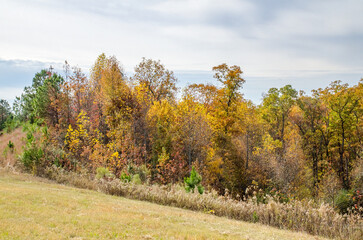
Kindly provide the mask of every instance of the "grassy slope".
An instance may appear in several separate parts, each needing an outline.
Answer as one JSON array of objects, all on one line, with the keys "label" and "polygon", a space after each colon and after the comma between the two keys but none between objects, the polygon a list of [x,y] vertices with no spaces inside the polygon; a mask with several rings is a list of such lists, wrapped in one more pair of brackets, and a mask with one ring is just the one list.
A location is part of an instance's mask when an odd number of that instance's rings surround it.
[{"label": "grassy slope", "polygon": [[[16,156],[22,152],[22,147],[26,143],[22,140],[26,135],[22,130],[21,128],[16,128],[13,132],[9,134],[7,133],[3,133],[0,137],[0,166],[4,166],[8,165],[12,166],[15,164],[16,160]],[[4,151],[7,146],[9,142],[9,140],[13,142],[15,147],[14,152],[7,151],[6,154]]]},{"label": "grassy slope", "polygon": [[58,185],[44,180],[27,175],[16,175],[0,170],[0,239],[90,239],[94,238],[107,239],[235,239],[323,239],[305,234],[282,230],[258,224],[247,223],[171,207],[160,206],[155,204],[106,195],[101,193]]}]

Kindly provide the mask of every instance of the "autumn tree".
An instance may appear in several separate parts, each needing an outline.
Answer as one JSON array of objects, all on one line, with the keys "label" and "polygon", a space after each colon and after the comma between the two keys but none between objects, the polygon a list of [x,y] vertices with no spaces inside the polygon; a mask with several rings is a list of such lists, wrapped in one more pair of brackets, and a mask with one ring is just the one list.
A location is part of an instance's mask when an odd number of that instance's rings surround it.
[{"label": "autumn tree", "polygon": [[126,82],[125,78],[125,74],[119,63],[115,57],[112,57],[108,59],[106,67],[102,72],[102,76],[100,80],[101,84],[101,89],[103,105],[103,112],[107,119],[107,123],[111,129],[115,129],[119,127],[123,123],[128,121],[131,117],[131,112],[133,109],[132,101],[132,97],[130,89]]},{"label": "autumn tree", "polygon": [[[102,96],[102,110],[105,117],[108,128],[107,136],[110,140],[107,145],[113,152],[118,153],[116,158],[121,159],[130,159],[126,156],[129,152],[129,150],[132,145],[131,135],[132,123],[134,112],[138,110],[138,105],[126,80],[125,74],[119,63],[115,57],[111,57],[107,59],[106,67],[103,69],[100,81],[100,89]],[[121,170],[122,166],[121,166],[116,170]]]},{"label": "autumn tree", "polygon": [[297,96],[297,92],[291,85],[287,85],[279,89],[275,88],[269,89],[268,93],[264,95],[262,104],[259,109],[261,116],[267,130],[264,134],[264,139],[271,139],[270,146],[267,145],[263,148],[268,149],[270,157],[266,156],[272,167],[270,173],[273,180],[282,188],[287,189],[290,187],[292,176],[298,174],[295,172],[291,172],[289,166],[290,159],[286,156],[289,151],[289,146],[294,147],[297,145],[291,145],[287,144],[289,140],[289,134],[296,130],[294,128],[290,123],[290,114],[296,103]]},{"label": "autumn tree", "polygon": [[193,98],[193,100],[201,104],[203,104],[207,111],[210,111],[213,106],[213,103],[217,95],[218,91],[217,87],[211,84],[190,84],[185,88],[184,92],[184,96],[189,96]]},{"label": "autumn tree", "polygon": [[[77,67],[72,68],[66,61],[64,77],[52,71],[43,70],[35,75],[33,82],[15,102],[15,114],[21,119],[45,125],[44,156],[49,157],[49,163],[76,171],[80,165],[92,172],[99,167],[106,167],[118,177],[136,173],[136,169],[151,173],[150,181],[166,184],[182,181],[192,167],[203,175],[203,185],[216,189],[223,194],[227,188],[234,196],[245,194],[246,187],[254,182],[266,190],[275,187],[287,194],[302,198],[313,195],[318,197],[324,187],[334,186],[334,194],[341,181],[346,189],[357,188],[362,181],[361,175],[363,116],[363,79],[353,88],[336,81],[326,88],[313,91],[311,95],[299,94],[289,85],[279,88],[272,88],[264,95],[262,104],[256,105],[244,98],[241,90],[244,82],[241,67],[222,64],[213,68],[214,77],[219,84],[192,84],[186,87],[180,98],[177,97],[176,76],[159,61],[144,58],[135,68],[135,73],[128,79],[117,58],[100,54],[94,64],[89,78]],[[0,101],[0,126],[11,112],[6,101]],[[335,179],[332,185],[327,184],[331,179]]]},{"label": "autumn tree", "polygon": [[360,101],[361,97],[357,94],[356,89],[340,82],[341,81],[336,81],[329,84],[331,85],[323,90],[322,89],[323,99],[329,107],[331,114],[331,118],[329,123],[329,127],[332,132],[332,139],[330,143],[332,150],[338,153],[338,157],[335,162],[338,174],[342,181],[344,189],[349,189],[351,184],[351,176],[350,174],[354,160],[358,157],[359,141],[359,125],[362,118],[360,107]]},{"label": "autumn tree", "polygon": [[[173,72],[165,68],[165,66],[158,61],[143,58],[141,62],[135,67],[135,74],[132,76],[131,81],[134,87],[133,91],[139,105],[138,112],[135,112],[133,126],[134,131],[133,132],[135,142],[138,146],[142,146],[151,157],[154,167],[157,157],[157,155],[161,153],[162,147],[166,148],[169,155],[170,153],[170,146],[167,144],[162,146],[157,143],[164,142],[168,142],[168,139],[158,139],[156,146],[152,146],[157,136],[162,137],[167,137],[162,132],[161,128],[158,128],[159,125],[153,125],[150,121],[150,116],[153,115],[153,105],[161,105],[166,107],[166,100],[170,106],[170,104],[174,104],[175,98],[177,77],[176,79]],[[160,130],[155,131],[155,127]],[[145,161],[149,161],[146,158]]]},{"label": "autumn tree", "polygon": [[68,158],[72,158],[72,162],[76,163],[79,162],[84,164],[82,165],[90,164],[88,161],[89,159],[87,155],[85,155],[85,150],[88,146],[93,145],[90,134],[89,123],[89,119],[85,112],[82,109],[77,117],[77,121],[75,126],[73,129],[72,125],[69,125],[67,132],[64,143],[65,143],[65,148],[68,149],[69,155],[68,153]]},{"label": "autumn tree", "polygon": [[175,85],[177,80],[172,71],[165,69],[164,65],[157,61],[151,59],[147,59],[143,58],[140,64],[135,67],[135,73],[132,80],[136,86],[137,90],[145,94],[145,99],[144,100],[151,103],[155,101],[160,101],[163,99],[173,99],[175,95],[177,89]]},{"label": "autumn tree", "polygon": [[147,118],[148,124],[151,130],[152,160],[152,164],[155,168],[160,161],[159,156],[164,150],[164,155],[170,157],[172,150],[173,125],[175,120],[176,114],[175,109],[175,105],[172,104],[165,99],[160,102],[156,102],[150,109],[147,114]]},{"label": "autumn tree", "polygon": [[[237,66],[229,66],[226,64],[222,64],[213,68],[215,72],[214,77],[222,84],[222,88],[218,89],[218,93],[214,101],[210,119],[212,128],[214,132],[213,140],[215,151],[214,158],[218,159],[220,156],[223,162],[220,166],[222,169],[222,176],[219,176],[219,182],[227,188],[235,192],[242,192],[246,186],[244,171],[244,157],[240,156],[233,141],[233,137],[241,133],[234,131],[233,125],[237,122],[236,110],[242,100],[242,96],[239,91],[245,81],[241,76],[243,71]],[[211,161],[215,161],[212,158]]]},{"label": "autumn tree", "polygon": [[324,138],[326,137],[324,131],[325,126],[324,122],[324,118],[327,114],[327,110],[318,95],[308,96],[301,94],[297,101],[298,108],[292,115],[292,122],[298,126],[303,141],[302,145],[305,153],[310,162],[313,174],[313,187],[315,188],[319,182],[322,171],[323,160],[326,159],[324,146]]},{"label": "autumn tree", "polygon": [[77,117],[83,109],[85,111],[90,109],[90,104],[92,103],[90,97],[90,85],[88,80],[86,76],[81,70],[79,67],[73,67],[73,73],[69,78],[69,83],[70,89],[73,99],[71,106],[71,110]]},{"label": "autumn tree", "polygon": [[175,142],[179,144],[183,150],[183,154],[190,168],[196,160],[200,165],[204,164],[204,160],[206,157],[206,152],[211,143],[212,131],[211,127],[208,120],[207,111],[204,105],[199,103],[195,101],[194,97],[189,95],[185,95],[179,103],[177,107],[177,112],[175,122],[176,134],[176,138]]},{"label": "autumn tree", "polygon": [[216,103],[216,114],[218,114],[221,121],[221,126],[217,126],[225,133],[223,134],[228,134],[228,131],[234,122],[234,118],[233,114],[236,107],[236,103],[240,100],[242,96],[239,91],[245,81],[241,76],[243,71],[239,67],[234,65],[230,67],[226,64],[222,64],[218,66],[212,68],[215,73],[214,78],[224,85],[219,91],[218,95],[218,99]]},{"label": "autumn tree", "polygon": [[92,105],[89,113],[91,122],[91,129],[98,129],[101,135],[101,141],[106,144],[107,140],[107,134],[108,128],[106,122],[106,118],[103,114],[103,96],[101,90],[101,80],[103,73],[107,68],[107,64],[108,60],[105,54],[103,53],[98,56],[98,57],[91,69],[91,73],[89,82],[90,86],[90,93],[92,101]]}]

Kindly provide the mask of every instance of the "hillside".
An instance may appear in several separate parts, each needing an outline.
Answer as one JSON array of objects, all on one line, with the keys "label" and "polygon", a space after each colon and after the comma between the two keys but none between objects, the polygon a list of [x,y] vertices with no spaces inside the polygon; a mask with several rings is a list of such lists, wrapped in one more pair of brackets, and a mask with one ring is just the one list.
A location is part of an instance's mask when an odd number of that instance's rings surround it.
[{"label": "hillside", "polygon": [[[23,139],[26,135],[27,134],[20,129],[22,128],[18,128],[9,134],[9,133],[0,132],[0,166],[4,166],[8,165],[13,166],[16,162],[16,156],[22,152],[22,148],[25,144],[23,140]],[[11,152],[7,147],[7,146],[10,140],[14,145],[14,149]]]},{"label": "hillside", "polygon": [[151,203],[126,199],[121,197],[115,197],[92,191],[84,190],[55,184],[43,179],[21,174],[17,175],[0,170],[0,239],[126,239],[267,239],[323,239],[318,237],[300,233],[276,229],[258,224],[247,223],[181,209],[156,205]]}]

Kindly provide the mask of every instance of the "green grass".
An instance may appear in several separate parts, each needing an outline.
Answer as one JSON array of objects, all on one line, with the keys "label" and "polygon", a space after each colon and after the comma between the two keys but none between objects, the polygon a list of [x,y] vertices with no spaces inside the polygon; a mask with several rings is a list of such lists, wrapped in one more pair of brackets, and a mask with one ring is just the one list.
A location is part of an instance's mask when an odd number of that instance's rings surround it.
[{"label": "green grass", "polygon": [[46,180],[26,175],[16,175],[0,170],[0,239],[130,239],[280,239],[322,239],[322,238],[301,233],[277,229],[263,225],[243,222],[219,217],[212,215],[139,201],[131,200],[120,197],[111,196],[93,191],[79,189],[55,184]]}]

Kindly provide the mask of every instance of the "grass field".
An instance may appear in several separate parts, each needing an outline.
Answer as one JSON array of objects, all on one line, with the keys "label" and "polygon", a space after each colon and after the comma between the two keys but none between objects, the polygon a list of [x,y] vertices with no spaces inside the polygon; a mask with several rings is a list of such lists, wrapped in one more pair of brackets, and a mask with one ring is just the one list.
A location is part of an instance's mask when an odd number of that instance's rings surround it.
[{"label": "grass field", "polygon": [[191,211],[170,207],[162,206],[146,202],[131,200],[119,197],[111,196],[96,192],[69,187],[52,183],[46,180],[22,174],[17,175],[0,170],[0,239],[280,239],[322,239],[322,238],[300,233],[277,229],[262,225],[242,222]]}]

